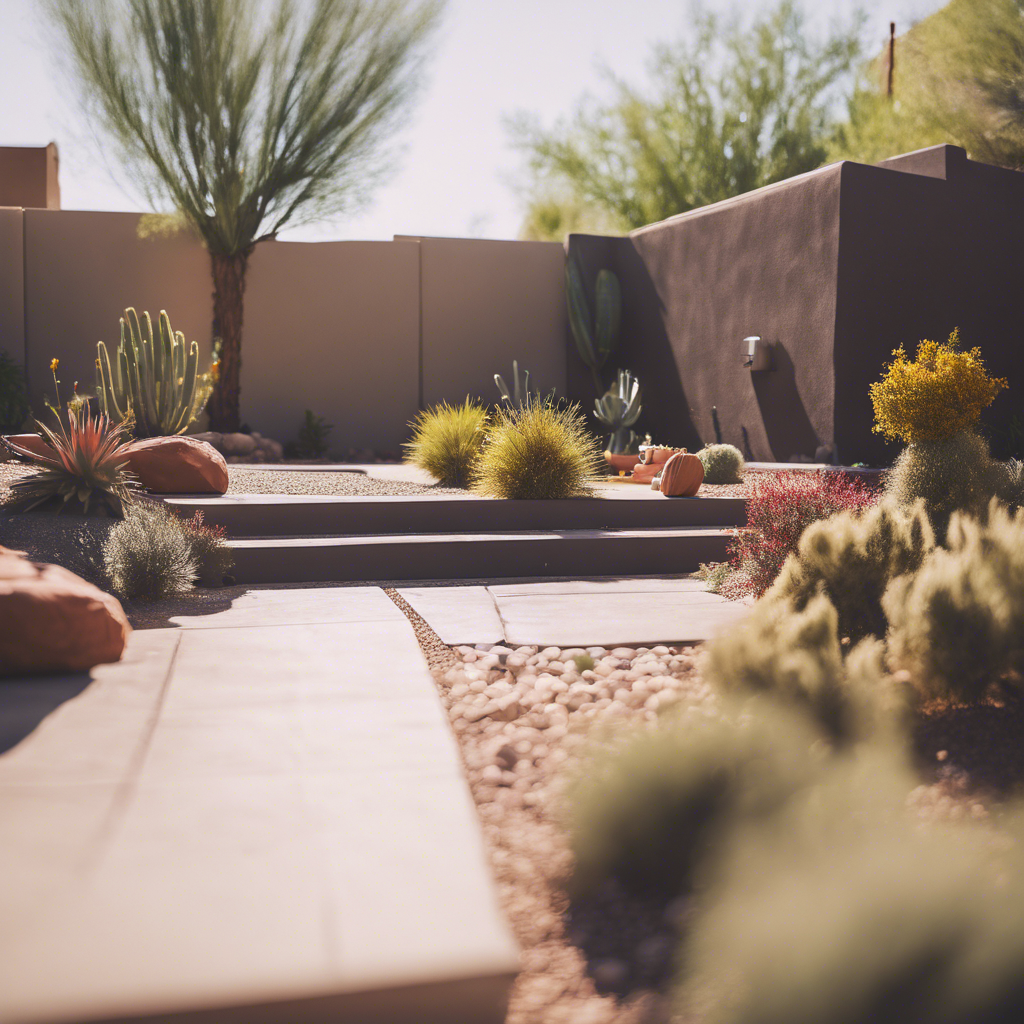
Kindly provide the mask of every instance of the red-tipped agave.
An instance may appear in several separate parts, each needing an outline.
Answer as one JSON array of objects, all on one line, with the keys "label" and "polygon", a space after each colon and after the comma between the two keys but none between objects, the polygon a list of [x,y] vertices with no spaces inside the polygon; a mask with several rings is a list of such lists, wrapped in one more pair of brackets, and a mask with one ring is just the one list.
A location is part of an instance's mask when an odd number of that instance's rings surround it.
[{"label": "red-tipped agave", "polygon": [[18,480],[11,485],[14,496],[11,503],[20,510],[27,511],[60,496],[65,509],[79,504],[83,513],[88,514],[91,506],[105,505],[111,514],[120,517],[139,485],[134,476],[127,471],[124,447],[129,439],[127,424],[113,424],[106,415],[90,416],[87,410],[67,409],[68,427],[59,420],[60,428],[58,432],[37,421],[37,426],[54,453],[52,457],[29,451],[6,439],[0,441],[8,450],[40,467],[38,472]]}]

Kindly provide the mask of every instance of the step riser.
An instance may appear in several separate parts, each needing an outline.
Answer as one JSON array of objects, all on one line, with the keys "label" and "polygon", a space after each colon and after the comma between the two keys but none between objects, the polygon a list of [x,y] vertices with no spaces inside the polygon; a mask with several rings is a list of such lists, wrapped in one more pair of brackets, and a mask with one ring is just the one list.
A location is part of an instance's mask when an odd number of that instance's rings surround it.
[{"label": "step riser", "polygon": [[733,528],[746,523],[746,506],[743,498],[673,499],[638,501],[606,499],[531,501],[361,499],[340,501],[306,499],[300,502],[269,502],[220,499],[170,498],[166,502],[185,518],[200,510],[207,525],[224,527],[229,537],[321,536],[338,535],[432,533],[494,533],[531,530],[631,529],[703,526]]},{"label": "step riser", "polygon": [[701,563],[726,560],[730,534],[724,533],[697,537],[560,538],[556,540],[516,539],[464,542],[439,541],[408,545],[377,543],[339,547],[284,547],[236,548],[233,574],[239,584],[326,582],[414,581],[432,579],[486,579],[559,576],[628,576],[694,572]]}]

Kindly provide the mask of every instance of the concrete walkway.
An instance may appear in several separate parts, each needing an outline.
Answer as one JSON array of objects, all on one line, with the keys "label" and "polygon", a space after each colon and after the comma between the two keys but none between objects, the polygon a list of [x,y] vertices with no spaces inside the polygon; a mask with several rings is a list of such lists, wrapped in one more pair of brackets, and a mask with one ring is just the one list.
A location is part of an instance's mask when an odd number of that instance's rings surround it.
[{"label": "concrete walkway", "polygon": [[123,662],[95,670],[91,683],[0,759],[0,1018],[5,1023],[151,1019],[213,1022],[314,1021],[463,1024],[503,1021],[508,988],[517,970],[517,951],[496,905],[476,817],[443,711],[408,622],[382,591],[368,588],[251,591],[220,612],[172,620],[173,627],[135,632]]},{"label": "concrete walkway", "polygon": [[703,641],[745,618],[749,606],[709,593],[705,584],[690,577],[660,578],[645,577],[582,581],[553,581],[479,586],[399,587],[399,592],[447,644],[530,644],[568,647],[689,642]]}]

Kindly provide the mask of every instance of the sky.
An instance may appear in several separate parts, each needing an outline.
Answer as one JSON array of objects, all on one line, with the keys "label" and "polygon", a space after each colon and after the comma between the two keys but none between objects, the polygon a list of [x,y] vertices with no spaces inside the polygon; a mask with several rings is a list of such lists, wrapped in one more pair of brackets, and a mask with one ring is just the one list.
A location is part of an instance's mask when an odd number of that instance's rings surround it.
[{"label": "sky", "polygon": [[[503,119],[520,110],[536,114],[547,127],[571,112],[582,94],[608,95],[600,70],[602,63],[631,84],[643,85],[652,45],[686,36],[691,7],[687,0],[449,0],[423,85],[405,131],[395,140],[401,148],[392,173],[362,211],[333,222],[302,226],[282,233],[282,239],[390,239],[396,234],[499,238],[517,238],[524,213],[522,156],[513,149]],[[39,0],[0,0],[0,145],[59,145],[62,207],[66,209],[145,210],[145,205],[113,182],[82,121],[78,106],[50,51],[39,15]],[[873,51],[885,44],[889,20],[896,20],[898,32],[942,6],[942,0],[806,0],[805,9],[814,12],[812,25],[827,27],[829,19],[848,19],[857,8],[866,13],[865,33]],[[759,4],[706,0],[705,9],[747,12]]]}]

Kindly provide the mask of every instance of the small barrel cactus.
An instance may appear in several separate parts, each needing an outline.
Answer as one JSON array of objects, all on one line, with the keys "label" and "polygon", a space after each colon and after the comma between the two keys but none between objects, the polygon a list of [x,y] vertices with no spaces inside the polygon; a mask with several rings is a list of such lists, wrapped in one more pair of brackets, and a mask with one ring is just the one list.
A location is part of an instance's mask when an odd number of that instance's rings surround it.
[{"label": "small barrel cactus", "polygon": [[745,464],[742,454],[735,446],[727,444],[710,444],[696,453],[704,467],[704,481],[710,484],[724,484],[741,482]]}]

